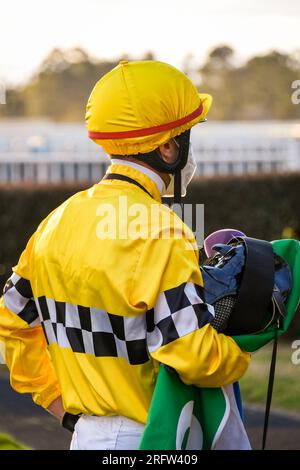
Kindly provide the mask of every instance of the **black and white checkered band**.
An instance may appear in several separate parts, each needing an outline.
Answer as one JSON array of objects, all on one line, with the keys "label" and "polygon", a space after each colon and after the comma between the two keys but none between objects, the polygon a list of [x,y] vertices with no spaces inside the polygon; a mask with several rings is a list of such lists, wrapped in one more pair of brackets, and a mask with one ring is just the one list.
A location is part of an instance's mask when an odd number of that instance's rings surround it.
[{"label": "black and white checkered band", "polygon": [[188,282],[160,294],[155,307],[147,313],[147,341],[149,352],[154,352],[159,348],[202,327],[213,320],[214,316],[214,310],[212,306],[204,303],[202,299],[203,297],[203,288],[192,283]]},{"label": "black and white checkered band", "polygon": [[48,344],[55,343],[64,348],[71,348],[74,352],[91,354],[97,357],[121,357],[127,360],[132,365],[142,364],[149,361],[151,352],[155,351],[159,348],[202,327],[214,319],[214,311],[213,307],[203,302],[203,289],[191,282],[185,283],[177,287],[161,293],[154,308],[143,314],[136,316],[128,317],[112,314],[97,308],[78,306],[44,297],[40,297],[34,300],[31,288],[30,282],[14,273],[4,287],[4,302],[6,307],[32,326],[42,324]]},{"label": "black and white checkered band", "polygon": [[61,347],[70,348],[75,352],[91,354],[97,357],[121,357],[126,359],[132,365],[142,364],[150,360],[146,342],[146,314],[132,317],[124,317],[108,313],[102,309],[78,306],[43,297],[39,297],[36,302],[38,307],[46,337],[49,344],[56,343]]},{"label": "black and white checkered band", "polygon": [[40,320],[34,299],[30,283],[31,282],[21,277],[15,273],[13,273],[6,283],[4,287],[3,294],[3,298],[5,306],[11,311],[16,314],[29,325],[33,327],[40,324]]}]

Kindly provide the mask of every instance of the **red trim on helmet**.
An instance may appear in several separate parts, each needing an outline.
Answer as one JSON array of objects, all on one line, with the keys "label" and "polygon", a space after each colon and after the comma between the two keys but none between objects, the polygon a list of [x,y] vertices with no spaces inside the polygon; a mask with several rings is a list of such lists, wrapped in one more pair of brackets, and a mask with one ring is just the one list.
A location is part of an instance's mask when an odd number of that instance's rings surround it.
[{"label": "red trim on helmet", "polygon": [[180,119],[164,124],[148,128],[142,129],[133,130],[117,132],[100,132],[88,131],[88,136],[92,139],[117,139],[139,137],[146,136],[154,134],[173,129],[189,122],[193,120],[197,117],[201,115],[203,111],[203,106],[201,102],[199,107],[194,111],[188,115]]}]

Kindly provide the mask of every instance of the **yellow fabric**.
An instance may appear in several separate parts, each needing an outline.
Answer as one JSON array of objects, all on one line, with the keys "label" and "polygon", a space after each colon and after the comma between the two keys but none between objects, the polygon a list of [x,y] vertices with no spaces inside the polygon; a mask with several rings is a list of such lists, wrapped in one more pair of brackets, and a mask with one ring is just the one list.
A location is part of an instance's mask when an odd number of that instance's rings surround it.
[{"label": "yellow fabric", "polygon": [[88,100],[86,115],[86,122],[88,131],[99,132],[118,132],[143,129],[172,122],[187,116],[198,108],[201,102],[203,106],[203,110],[200,116],[185,124],[170,130],[147,136],[115,139],[92,139],[98,144],[110,155],[125,155],[150,152],[162,144],[192,127],[205,118],[212,103],[212,97],[207,94],[199,94],[196,88],[187,76],[175,68],[165,63],[154,61],[136,61],[130,62],[122,61],[119,65],[101,78],[96,84]]},{"label": "yellow fabric", "polygon": [[[213,327],[207,324],[200,330],[191,333],[183,337],[178,341],[171,342],[152,354],[155,359],[164,364],[174,367],[174,357],[176,357],[176,367],[180,374],[181,380],[187,385],[195,385],[199,387],[220,387],[232,383],[233,372],[232,367],[235,362],[235,369],[234,373],[238,379],[244,374],[247,357],[245,353],[239,352],[236,348],[236,344],[232,338],[221,334],[217,334]],[[191,367],[191,358],[201,358],[201,373],[197,367]],[[190,354],[184,354],[185,349]],[[233,357],[230,357],[233,351]]]},{"label": "yellow fabric", "polygon": [[45,408],[61,394],[60,388],[49,354],[44,334],[41,326],[31,327],[14,313],[9,310],[5,305],[2,297],[0,300],[0,338],[4,343],[5,361],[10,371],[10,381],[13,388],[20,393],[32,393],[33,399],[35,403]]},{"label": "yellow fabric", "polygon": [[[198,254],[192,232],[186,228],[184,238],[175,238],[183,227],[183,222],[171,211],[161,204],[156,186],[148,176],[130,167],[114,165],[108,171],[123,173],[139,182],[153,195],[154,200],[140,188],[126,181],[105,180],[84,191],[77,193],[50,214],[40,225],[14,269],[17,274],[30,280],[34,298],[45,298],[80,306],[97,308],[119,317],[134,319],[151,311],[161,293],[187,282],[203,285],[198,263]],[[63,347],[55,343],[49,345],[50,361],[41,326],[31,328],[15,314],[9,311],[2,302],[0,308],[0,338],[7,343],[7,362],[11,372],[12,385],[18,392],[31,392],[35,401],[45,407],[61,392],[65,409],[72,413],[84,413],[100,415],[123,415],[145,424],[157,375],[159,360],[177,369],[184,383],[194,383],[200,386],[217,387],[237,380],[244,374],[249,362],[249,354],[242,352],[232,339],[218,333],[209,325],[178,338],[154,351],[144,363],[132,365],[123,357],[98,357],[89,353],[75,352],[69,347]],[[121,230],[125,216],[124,195],[129,208],[138,203],[150,211],[155,207],[164,223],[158,227],[146,217],[140,218],[136,233],[144,234],[143,230],[150,224],[153,233],[163,234],[167,228],[171,228],[171,238],[159,238],[138,236],[134,239],[123,238],[101,239],[99,225],[103,217],[103,204],[110,204],[115,209],[117,216],[117,228]],[[129,221],[133,223],[137,215],[130,215]]]}]

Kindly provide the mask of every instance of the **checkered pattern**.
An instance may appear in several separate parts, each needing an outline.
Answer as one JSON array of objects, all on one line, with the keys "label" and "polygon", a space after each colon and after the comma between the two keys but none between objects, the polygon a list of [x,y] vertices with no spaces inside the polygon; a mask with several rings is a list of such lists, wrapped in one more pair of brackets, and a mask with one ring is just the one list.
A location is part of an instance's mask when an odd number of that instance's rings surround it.
[{"label": "checkered pattern", "polygon": [[40,297],[34,300],[30,282],[14,273],[4,287],[4,301],[7,308],[16,314],[31,326],[42,324],[48,344],[56,343],[61,347],[69,348],[78,353],[92,354],[97,357],[121,357],[127,360],[132,365],[142,364],[150,360],[150,353],[163,346],[202,327],[214,319],[214,311],[213,307],[203,302],[203,288],[189,282],[161,293],[154,308],[139,316],[127,317],[111,314],[101,309],[78,306],[44,297]]},{"label": "checkered pattern", "polygon": [[36,302],[41,317],[45,335],[49,344],[55,343],[62,347],[71,348],[74,352],[91,354],[97,357],[121,357],[127,360],[132,365],[142,364],[149,361],[149,357],[146,340],[146,316],[142,315],[133,317],[124,317],[108,313],[101,309],[78,306],[53,300],[43,297],[39,297]]},{"label": "checkered pattern", "polygon": [[8,280],[4,287],[3,294],[4,303],[7,308],[11,311],[16,314],[29,325],[33,327],[41,323],[40,321],[37,308],[34,300],[32,291],[31,286],[29,281],[21,277],[14,272]]},{"label": "checkered pattern", "polygon": [[149,351],[154,352],[160,347],[188,334],[202,327],[213,320],[214,316],[214,310],[212,306],[204,303],[202,299],[204,297],[202,288],[189,281],[177,287],[166,291],[159,295],[155,308],[148,312],[147,317],[147,342]]}]

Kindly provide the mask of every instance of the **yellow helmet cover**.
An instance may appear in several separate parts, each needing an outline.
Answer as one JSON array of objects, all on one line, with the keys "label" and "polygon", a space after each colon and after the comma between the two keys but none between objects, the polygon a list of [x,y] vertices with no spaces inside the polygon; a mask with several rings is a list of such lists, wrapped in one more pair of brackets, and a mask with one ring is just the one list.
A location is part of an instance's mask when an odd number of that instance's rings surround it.
[{"label": "yellow helmet cover", "polygon": [[107,153],[113,155],[128,155],[151,152],[165,142],[189,129],[204,119],[212,103],[212,97],[207,94],[199,94],[196,87],[186,75],[174,67],[162,62],[154,61],[121,61],[117,66],[99,80],[94,87],[88,101],[86,115],[86,120],[89,136],[94,142],[102,146]]}]

